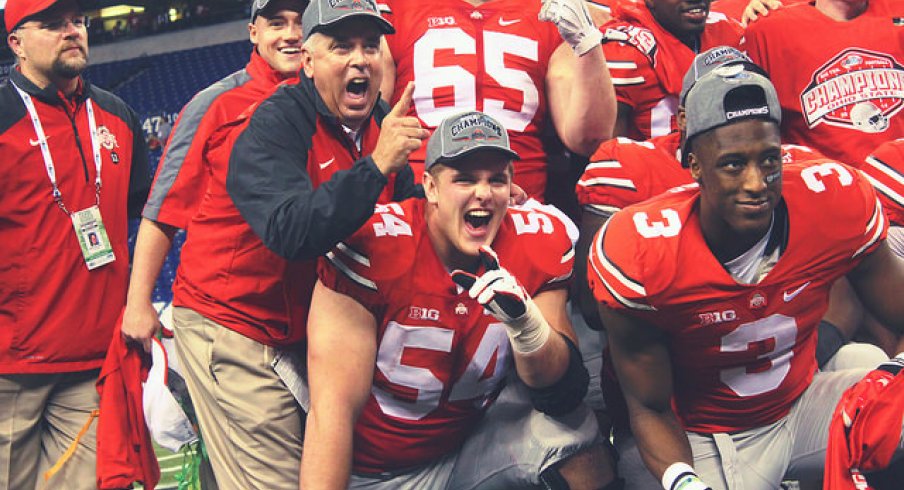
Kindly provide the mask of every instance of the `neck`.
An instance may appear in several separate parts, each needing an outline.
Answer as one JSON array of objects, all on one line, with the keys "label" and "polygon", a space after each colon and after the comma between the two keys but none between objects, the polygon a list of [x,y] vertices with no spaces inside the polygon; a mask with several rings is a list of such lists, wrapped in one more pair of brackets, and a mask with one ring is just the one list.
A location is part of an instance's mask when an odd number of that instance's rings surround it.
[{"label": "neck", "polygon": [[815,5],[818,10],[830,18],[837,21],[847,21],[855,19],[865,12],[869,5],[869,0],[859,0],[855,1],[845,0],[816,0]]},{"label": "neck", "polygon": [[23,75],[36,86],[43,90],[52,85],[53,85],[66,96],[72,95],[78,88],[79,77],[69,79],[65,78],[51,77],[43,73],[33,70],[28,64],[20,65],[20,70]]}]

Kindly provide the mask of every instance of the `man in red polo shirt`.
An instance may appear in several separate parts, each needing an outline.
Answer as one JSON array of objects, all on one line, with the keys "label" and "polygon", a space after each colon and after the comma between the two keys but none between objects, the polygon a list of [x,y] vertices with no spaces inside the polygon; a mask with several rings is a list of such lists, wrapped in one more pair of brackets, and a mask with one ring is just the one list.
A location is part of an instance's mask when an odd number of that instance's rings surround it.
[{"label": "man in red polo shirt", "polygon": [[190,225],[174,287],[174,327],[176,346],[218,484],[230,488],[297,488],[304,414],[285,381],[277,374],[287,353],[302,350],[311,292],[316,278],[315,259],[366,222],[377,203],[409,197],[415,189],[407,157],[429,135],[414,118],[405,117],[413,87],[392,111],[377,99],[381,80],[381,34],[392,31],[392,25],[380,17],[373,2],[357,0],[314,0],[302,14],[304,75],[298,84],[284,85],[213,136],[206,149],[212,172],[205,197]]}]

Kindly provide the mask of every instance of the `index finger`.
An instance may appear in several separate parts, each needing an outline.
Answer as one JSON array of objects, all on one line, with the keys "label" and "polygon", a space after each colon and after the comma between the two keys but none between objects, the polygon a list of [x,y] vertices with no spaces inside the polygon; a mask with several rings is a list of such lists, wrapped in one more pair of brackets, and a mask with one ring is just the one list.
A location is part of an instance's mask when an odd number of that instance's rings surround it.
[{"label": "index finger", "polygon": [[407,114],[411,106],[413,99],[413,93],[415,86],[413,81],[409,81],[400,98],[392,109],[388,115],[394,117],[400,117]]}]

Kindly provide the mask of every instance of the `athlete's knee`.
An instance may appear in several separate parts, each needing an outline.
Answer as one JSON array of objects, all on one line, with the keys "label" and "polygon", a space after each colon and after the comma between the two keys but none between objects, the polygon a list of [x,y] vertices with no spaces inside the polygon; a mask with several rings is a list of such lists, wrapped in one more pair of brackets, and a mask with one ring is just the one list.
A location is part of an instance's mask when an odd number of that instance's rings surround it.
[{"label": "athlete's knee", "polygon": [[612,446],[599,444],[586,449],[546,469],[540,476],[540,480],[547,489],[554,490],[623,490],[625,481],[617,477]]}]

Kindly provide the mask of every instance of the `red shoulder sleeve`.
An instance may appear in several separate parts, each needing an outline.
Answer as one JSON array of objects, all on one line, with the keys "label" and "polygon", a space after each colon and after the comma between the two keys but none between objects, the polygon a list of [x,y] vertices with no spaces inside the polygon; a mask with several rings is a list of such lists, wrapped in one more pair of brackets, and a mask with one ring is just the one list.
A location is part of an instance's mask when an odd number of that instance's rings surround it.
[{"label": "red shoulder sleeve", "polygon": [[[644,101],[657,97],[658,93],[651,96],[647,92],[654,89],[658,82],[658,78],[652,66],[649,58],[641,52],[639,48],[627,42],[604,42],[603,47],[611,77],[616,93],[617,100],[633,108],[637,107]],[[650,36],[652,39],[652,33],[647,32]]]},{"label": "red shoulder sleeve", "polygon": [[650,196],[646,182],[649,169],[659,163],[641,157],[638,152],[644,153],[644,149],[649,149],[651,155],[657,150],[650,142],[642,142],[620,137],[608,141],[601,145],[591,158],[576,186],[576,193],[580,204],[590,211],[605,214],[610,214],[629,205],[634,204]]},{"label": "red shoulder sleeve", "polygon": [[509,209],[508,216],[500,231],[502,240],[496,240],[504,242],[500,259],[502,266],[508,268],[531,295],[547,290],[566,287],[572,275],[574,256],[573,242],[568,232],[567,217],[562,214],[548,212],[541,207],[515,207]]},{"label": "red shoulder sleeve", "polygon": [[645,244],[634,223],[635,207],[616,212],[594,236],[588,258],[588,282],[596,300],[615,310],[626,310],[649,311],[655,310],[648,300],[645,286],[644,268],[641,260]]},{"label": "red shoulder sleeve", "polygon": [[890,221],[897,226],[904,226],[904,138],[883,143],[867,158],[860,169],[876,190],[881,203]]}]

